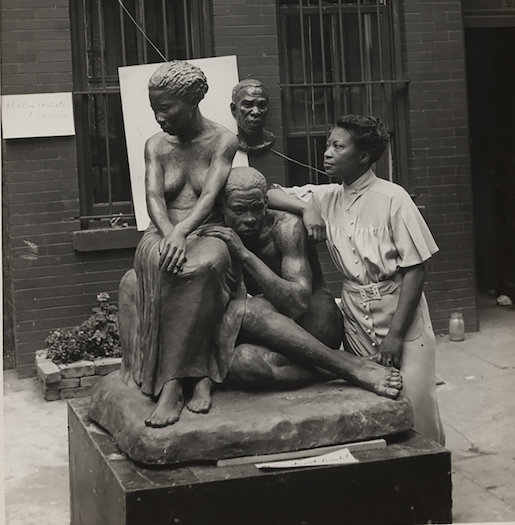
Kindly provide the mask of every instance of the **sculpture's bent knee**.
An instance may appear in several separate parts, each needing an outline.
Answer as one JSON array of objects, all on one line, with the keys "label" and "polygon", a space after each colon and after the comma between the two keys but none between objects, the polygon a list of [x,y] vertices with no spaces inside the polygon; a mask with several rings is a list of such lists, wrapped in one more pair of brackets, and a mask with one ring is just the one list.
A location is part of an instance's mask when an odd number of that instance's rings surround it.
[{"label": "sculpture's bent knee", "polygon": [[193,275],[201,276],[212,274],[214,271],[220,274],[225,272],[231,263],[229,251],[225,242],[219,239],[210,237],[196,237],[187,248],[186,255],[187,261],[183,267],[183,269],[178,275],[179,278],[187,278]]}]

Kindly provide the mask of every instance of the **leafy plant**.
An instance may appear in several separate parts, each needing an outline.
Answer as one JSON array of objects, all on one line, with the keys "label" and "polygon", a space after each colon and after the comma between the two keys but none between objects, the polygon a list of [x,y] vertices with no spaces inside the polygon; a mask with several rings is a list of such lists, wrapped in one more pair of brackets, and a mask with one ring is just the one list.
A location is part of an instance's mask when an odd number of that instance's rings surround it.
[{"label": "leafy plant", "polygon": [[100,357],[121,357],[117,320],[117,306],[109,302],[110,296],[105,291],[97,295],[98,306],[92,308],[93,314],[78,326],[70,328],[53,330],[45,340],[48,358],[57,364],[71,363],[83,359],[89,360]]}]

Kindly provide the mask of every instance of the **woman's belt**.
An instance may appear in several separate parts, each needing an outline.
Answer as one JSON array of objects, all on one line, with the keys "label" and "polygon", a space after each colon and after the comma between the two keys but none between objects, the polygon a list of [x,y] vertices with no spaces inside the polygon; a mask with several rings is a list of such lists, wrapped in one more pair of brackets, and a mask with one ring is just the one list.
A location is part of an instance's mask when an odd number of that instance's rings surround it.
[{"label": "woman's belt", "polygon": [[394,292],[402,282],[402,276],[397,273],[391,279],[365,285],[360,285],[352,281],[346,280],[342,281],[342,289],[350,293],[354,293],[359,294],[363,302],[367,302],[380,299],[384,295],[390,294]]}]

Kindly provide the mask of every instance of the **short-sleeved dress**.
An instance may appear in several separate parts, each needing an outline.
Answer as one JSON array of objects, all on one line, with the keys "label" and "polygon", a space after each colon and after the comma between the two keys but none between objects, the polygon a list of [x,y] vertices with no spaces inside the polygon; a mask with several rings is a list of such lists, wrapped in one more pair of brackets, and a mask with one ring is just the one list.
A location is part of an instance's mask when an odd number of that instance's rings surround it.
[{"label": "short-sleeved dress", "polygon": [[[341,184],[313,185],[284,189],[289,193],[305,200],[312,200],[326,223],[327,245],[332,259],[342,276],[341,306],[345,321],[345,332],[351,351],[360,356],[374,355],[388,331],[398,302],[403,279],[400,270],[427,261],[438,248],[425,222],[413,201],[402,187],[377,177],[370,169],[351,185]],[[404,340],[401,364],[404,391],[413,406],[415,418],[414,429],[443,444],[444,436],[437,403],[435,383],[435,340],[425,296],[423,294]]]}]

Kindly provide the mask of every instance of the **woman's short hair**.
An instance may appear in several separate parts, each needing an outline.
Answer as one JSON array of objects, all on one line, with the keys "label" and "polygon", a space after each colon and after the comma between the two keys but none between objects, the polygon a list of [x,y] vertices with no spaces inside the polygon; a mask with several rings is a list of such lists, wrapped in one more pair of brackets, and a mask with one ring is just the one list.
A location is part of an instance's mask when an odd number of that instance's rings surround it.
[{"label": "woman's short hair", "polygon": [[336,123],[336,126],[345,130],[350,134],[357,148],[369,154],[371,164],[375,163],[383,154],[389,141],[389,135],[380,119],[378,118],[354,114],[350,114],[340,117]]},{"label": "woman's short hair", "polygon": [[208,89],[206,77],[201,69],[185,61],[172,61],[161,65],[153,74],[149,80],[148,89],[160,89],[165,91],[172,95],[182,99],[187,102],[190,106],[196,106],[204,97]]}]

